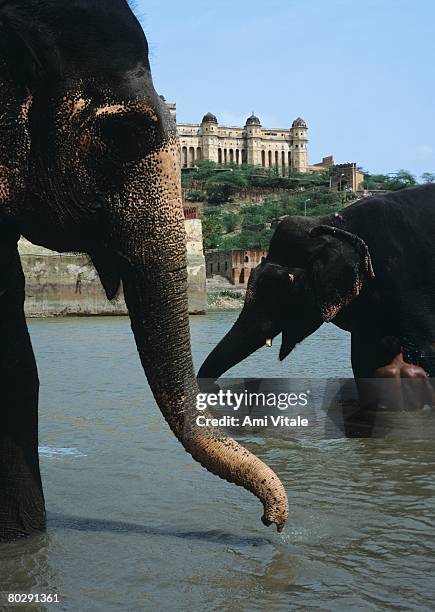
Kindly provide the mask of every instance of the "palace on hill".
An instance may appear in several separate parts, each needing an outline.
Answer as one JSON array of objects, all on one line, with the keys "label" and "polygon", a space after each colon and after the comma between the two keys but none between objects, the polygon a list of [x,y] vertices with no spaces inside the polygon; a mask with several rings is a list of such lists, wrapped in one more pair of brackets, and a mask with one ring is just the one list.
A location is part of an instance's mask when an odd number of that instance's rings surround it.
[{"label": "palace on hill", "polygon": [[228,163],[256,165],[277,170],[281,176],[285,176],[292,172],[330,172],[332,187],[337,190],[347,188],[356,192],[362,189],[363,175],[359,173],[355,164],[344,164],[336,165],[332,156],[323,158],[322,162],[312,165],[308,161],[308,126],[301,116],[294,120],[290,128],[267,128],[262,126],[261,121],[254,113],[248,117],[244,127],[220,125],[217,117],[211,113],[207,113],[199,124],[177,123],[176,104],[169,103],[168,107],[176,122],[181,150],[181,165],[183,169],[194,167],[197,160],[206,160],[224,164]]},{"label": "palace on hill", "polygon": [[[278,168],[279,172],[284,175],[290,171],[307,172],[308,168],[307,151],[308,139],[308,128],[303,118],[297,118],[289,129],[281,128],[264,128],[259,118],[253,114],[247,119],[244,127],[228,126],[220,125],[216,116],[208,112],[203,118],[200,124],[177,124],[181,148],[181,163],[184,168],[193,166],[197,160],[206,160],[218,163],[228,163],[258,165],[268,168]],[[170,105],[171,110],[175,115],[175,105]]]}]

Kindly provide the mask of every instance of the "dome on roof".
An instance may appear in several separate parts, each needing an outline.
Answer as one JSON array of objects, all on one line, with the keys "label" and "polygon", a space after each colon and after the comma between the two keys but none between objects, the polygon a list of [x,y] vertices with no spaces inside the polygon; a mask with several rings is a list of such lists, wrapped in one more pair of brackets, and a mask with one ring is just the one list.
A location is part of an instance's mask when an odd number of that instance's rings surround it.
[{"label": "dome on roof", "polygon": [[213,123],[218,124],[218,122],[217,117],[213,114],[209,112],[203,117],[202,122],[203,123]]},{"label": "dome on roof", "polygon": [[261,122],[259,118],[253,113],[252,114],[246,121],[246,125],[256,125],[261,126]]},{"label": "dome on roof", "polygon": [[305,121],[300,117],[299,117],[293,122],[292,127],[295,128],[307,128],[307,125]]}]

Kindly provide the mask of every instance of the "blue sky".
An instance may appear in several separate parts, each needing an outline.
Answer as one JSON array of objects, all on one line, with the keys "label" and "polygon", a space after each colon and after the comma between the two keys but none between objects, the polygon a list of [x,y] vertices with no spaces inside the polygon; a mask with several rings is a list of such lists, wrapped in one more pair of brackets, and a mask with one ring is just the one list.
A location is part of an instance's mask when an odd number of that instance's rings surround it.
[{"label": "blue sky", "polygon": [[425,171],[435,172],[435,0],[251,0],[222,0],[212,3],[207,0],[135,0],[135,11],[143,24],[150,46],[150,58],[157,90],[169,100],[177,103],[179,121],[197,123],[208,110],[215,113],[222,124],[240,125],[253,110],[267,127],[286,127],[300,114],[310,127],[309,161],[313,163],[332,153],[339,163],[354,161],[371,172],[393,172],[403,167],[419,175]]}]

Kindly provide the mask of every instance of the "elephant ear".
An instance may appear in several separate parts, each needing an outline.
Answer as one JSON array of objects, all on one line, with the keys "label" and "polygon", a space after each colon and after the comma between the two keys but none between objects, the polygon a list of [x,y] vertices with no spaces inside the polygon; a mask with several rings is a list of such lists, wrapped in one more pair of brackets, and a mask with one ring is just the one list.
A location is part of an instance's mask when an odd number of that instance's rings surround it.
[{"label": "elephant ear", "polygon": [[320,307],[323,320],[327,322],[333,320],[340,310],[352,302],[360,293],[365,284],[375,276],[368,247],[364,241],[356,235],[341,229],[330,226],[323,225],[315,228],[310,232],[311,246],[311,267],[316,297]]}]

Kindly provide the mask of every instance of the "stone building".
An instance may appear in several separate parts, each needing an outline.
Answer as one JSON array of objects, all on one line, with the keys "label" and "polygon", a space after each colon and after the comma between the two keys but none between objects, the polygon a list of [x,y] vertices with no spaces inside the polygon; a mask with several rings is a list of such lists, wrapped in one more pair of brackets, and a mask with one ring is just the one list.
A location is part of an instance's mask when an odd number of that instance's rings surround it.
[{"label": "stone building", "polygon": [[359,171],[356,163],[335,164],[333,155],[323,158],[322,162],[321,162],[309,167],[311,172],[327,172],[330,177],[330,186],[332,191],[351,191],[355,193],[362,192],[364,191],[364,174]]},{"label": "stone building", "polygon": [[[194,168],[196,161],[206,160],[224,164],[228,163],[256,165],[266,168],[276,168],[283,177],[291,172],[313,173],[318,172],[327,172],[331,178],[331,188],[336,191],[345,190],[356,192],[363,191],[364,176],[358,169],[356,163],[335,164],[333,156],[324,157],[321,162],[310,165],[308,161],[308,128],[306,122],[300,117],[294,120],[291,128],[264,128],[259,118],[253,114],[247,119],[244,127],[226,126],[220,125],[216,116],[211,113],[207,113],[200,124],[177,123],[177,129],[181,148],[181,168]],[[166,103],[175,121],[177,122],[177,108],[175,103]]]},{"label": "stone building", "polygon": [[[276,168],[280,174],[285,175],[290,171],[305,172],[309,171],[308,160],[308,128],[303,118],[297,118],[293,123],[291,128],[263,128],[260,119],[253,114],[247,119],[244,127],[226,126],[220,125],[216,116],[211,113],[207,113],[200,124],[177,124],[177,128],[181,146],[181,163],[183,168],[193,167],[197,160],[206,160],[218,163],[228,163],[256,165],[268,168]],[[175,104],[168,104],[169,109],[176,120],[176,108]]]},{"label": "stone building", "polygon": [[359,192],[364,191],[364,174],[358,170],[356,163],[348,163],[344,164],[336,164],[332,167],[331,178],[331,188],[335,191],[341,191],[348,190],[354,192]]},{"label": "stone building", "polygon": [[241,287],[246,287],[252,270],[258,266],[261,262],[262,258],[267,256],[267,251],[263,250],[230,250],[226,251],[214,250],[206,251],[206,268],[207,278],[212,278],[216,275],[221,276],[230,281],[233,285]]}]

